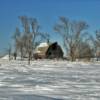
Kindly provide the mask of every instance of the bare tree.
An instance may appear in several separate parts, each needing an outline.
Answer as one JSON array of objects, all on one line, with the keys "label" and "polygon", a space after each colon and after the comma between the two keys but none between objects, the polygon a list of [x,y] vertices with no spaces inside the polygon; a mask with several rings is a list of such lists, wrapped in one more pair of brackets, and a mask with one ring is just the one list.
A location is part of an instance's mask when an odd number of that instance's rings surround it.
[{"label": "bare tree", "polygon": [[19,18],[22,24],[24,31],[25,35],[26,34],[30,33],[30,27],[29,20],[27,16],[19,16]]},{"label": "bare tree", "polygon": [[40,26],[36,18],[29,18],[26,16],[20,16],[19,18],[21,22],[24,29],[24,32],[20,39],[16,40],[19,42],[17,42],[19,47],[20,47],[20,52],[22,52],[21,54],[23,55],[23,49],[25,53],[24,54],[27,55],[28,55],[28,62],[30,65],[30,60],[32,59],[33,53],[38,42],[39,43],[42,39],[46,38],[45,39],[47,38],[47,34],[43,34],[45,33],[39,31],[40,27]]},{"label": "bare tree", "polygon": [[9,46],[7,50],[7,51],[9,55],[9,62],[11,59],[11,45],[9,43]]},{"label": "bare tree", "polygon": [[96,48],[96,53],[97,61],[100,56],[100,30],[97,30],[96,33],[96,38],[95,42]]},{"label": "bare tree", "polygon": [[16,45],[18,49],[19,52],[17,53],[20,54],[21,58],[21,61],[23,59],[24,47],[24,42],[25,42],[23,38],[24,37],[19,37],[17,40]]},{"label": "bare tree", "polygon": [[32,38],[30,37],[32,39],[31,43],[32,41],[31,45],[32,43],[33,47],[32,50],[33,48],[33,53],[35,49],[38,44],[44,40],[45,40],[49,41],[50,37],[48,33],[40,32],[40,28],[41,28],[36,18],[31,18],[29,19],[30,21],[30,25],[32,30],[31,34]]},{"label": "bare tree", "polygon": [[35,48],[36,43],[35,45],[36,42],[36,39],[39,34],[40,25],[39,24],[36,18],[29,18],[30,24],[32,31],[30,37],[32,40],[31,40],[33,47],[33,51]]},{"label": "bare tree", "polygon": [[18,41],[21,35],[20,31],[18,27],[16,27],[15,33],[13,37],[13,38],[15,42],[15,47],[14,56],[15,60],[16,60],[18,49],[20,48],[19,45],[19,41]]},{"label": "bare tree", "polygon": [[80,22],[75,21],[71,21],[67,18],[63,17],[61,17],[59,18],[60,22],[55,25],[54,29],[56,32],[61,34],[63,38],[64,42],[63,40],[64,44],[64,46],[66,50],[67,54],[69,54],[70,57],[73,62],[75,59],[75,54],[77,49],[79,45],[79,43],[83,35],[87,33],[84,32],[84,30],[88,28],[88,25],[83,21],[78,21]]},{"label": "bare tree", "polygon": [[99,48],[100,46],[100,30],[97,30],[96,33],[96,43]]},{"label": "bare tree", "polygon": [[91,46],[89,43],[90,42],[85,41],[81,41],[78,48],[78,56],[79,60],[81,58],[85,59],[84,58],[88,60],[92,59],[90,58],[93,57],[94,57],[93,47],[92,49]]}]

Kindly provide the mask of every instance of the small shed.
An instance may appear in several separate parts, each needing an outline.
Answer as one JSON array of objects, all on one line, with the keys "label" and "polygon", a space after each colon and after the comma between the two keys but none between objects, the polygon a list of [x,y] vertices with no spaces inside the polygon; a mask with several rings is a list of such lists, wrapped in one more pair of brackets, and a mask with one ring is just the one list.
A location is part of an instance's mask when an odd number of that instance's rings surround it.
[{"label": "small shed", "polygon": [[64,54],[61,48],[58,44],[57,42],[53,43],[52,43],[48,48],[46,52],[46,58],[52,59],[55,58],[63,58],[63,54]]}]

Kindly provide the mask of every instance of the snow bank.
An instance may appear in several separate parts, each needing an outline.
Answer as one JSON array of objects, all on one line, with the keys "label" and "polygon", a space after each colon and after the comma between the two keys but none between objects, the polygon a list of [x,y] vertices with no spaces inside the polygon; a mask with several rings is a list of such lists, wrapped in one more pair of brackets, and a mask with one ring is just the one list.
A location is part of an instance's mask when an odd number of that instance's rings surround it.
[{"label": "snow bank", "polygon": [[6,55],[0,59],[4,60],[8,60],[9,59],[9,55]]},{"label": "snow bank", "polygon": [[62,100],[60,99],[52,98],[43,96],[33,95],[21,95],[17,96],[13,96],[15,97],[9,99],[13,100]]},{"label": "snow bank", "polygon": [[31,63],[32,64],[28,65],[27,61],[18,61],[20,60],[14,61],[6,62],[8,63],[1,62],[0,71],[0,100],[100,100],[100,63],[94,63],[74,62],[60,61],[49,60],[45,60],[31,61]]}]

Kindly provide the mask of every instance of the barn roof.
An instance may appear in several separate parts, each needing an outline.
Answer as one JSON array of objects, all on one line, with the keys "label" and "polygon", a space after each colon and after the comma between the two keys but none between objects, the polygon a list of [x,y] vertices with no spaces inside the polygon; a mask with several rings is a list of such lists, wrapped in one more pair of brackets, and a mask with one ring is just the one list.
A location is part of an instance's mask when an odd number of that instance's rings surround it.
[{"label": "barn roof", "polygon": [[40,43],[36,48],[35,53],[41,54],[45,54],[45,53],[47,50],[49,46],[48,43],[44,42],[45,43]]}]

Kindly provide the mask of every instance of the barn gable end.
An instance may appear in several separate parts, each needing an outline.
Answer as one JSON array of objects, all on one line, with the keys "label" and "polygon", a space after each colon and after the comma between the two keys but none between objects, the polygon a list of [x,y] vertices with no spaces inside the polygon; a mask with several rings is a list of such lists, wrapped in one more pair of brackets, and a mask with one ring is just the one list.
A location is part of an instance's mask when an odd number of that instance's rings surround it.
[{"label": "barn gable end", "polygon": [[63,52],[61,48],[56,41],[55,43],[51,44],[47,50],[46,54],[46,58],[52,59],[55,58],[63,58]]}]

